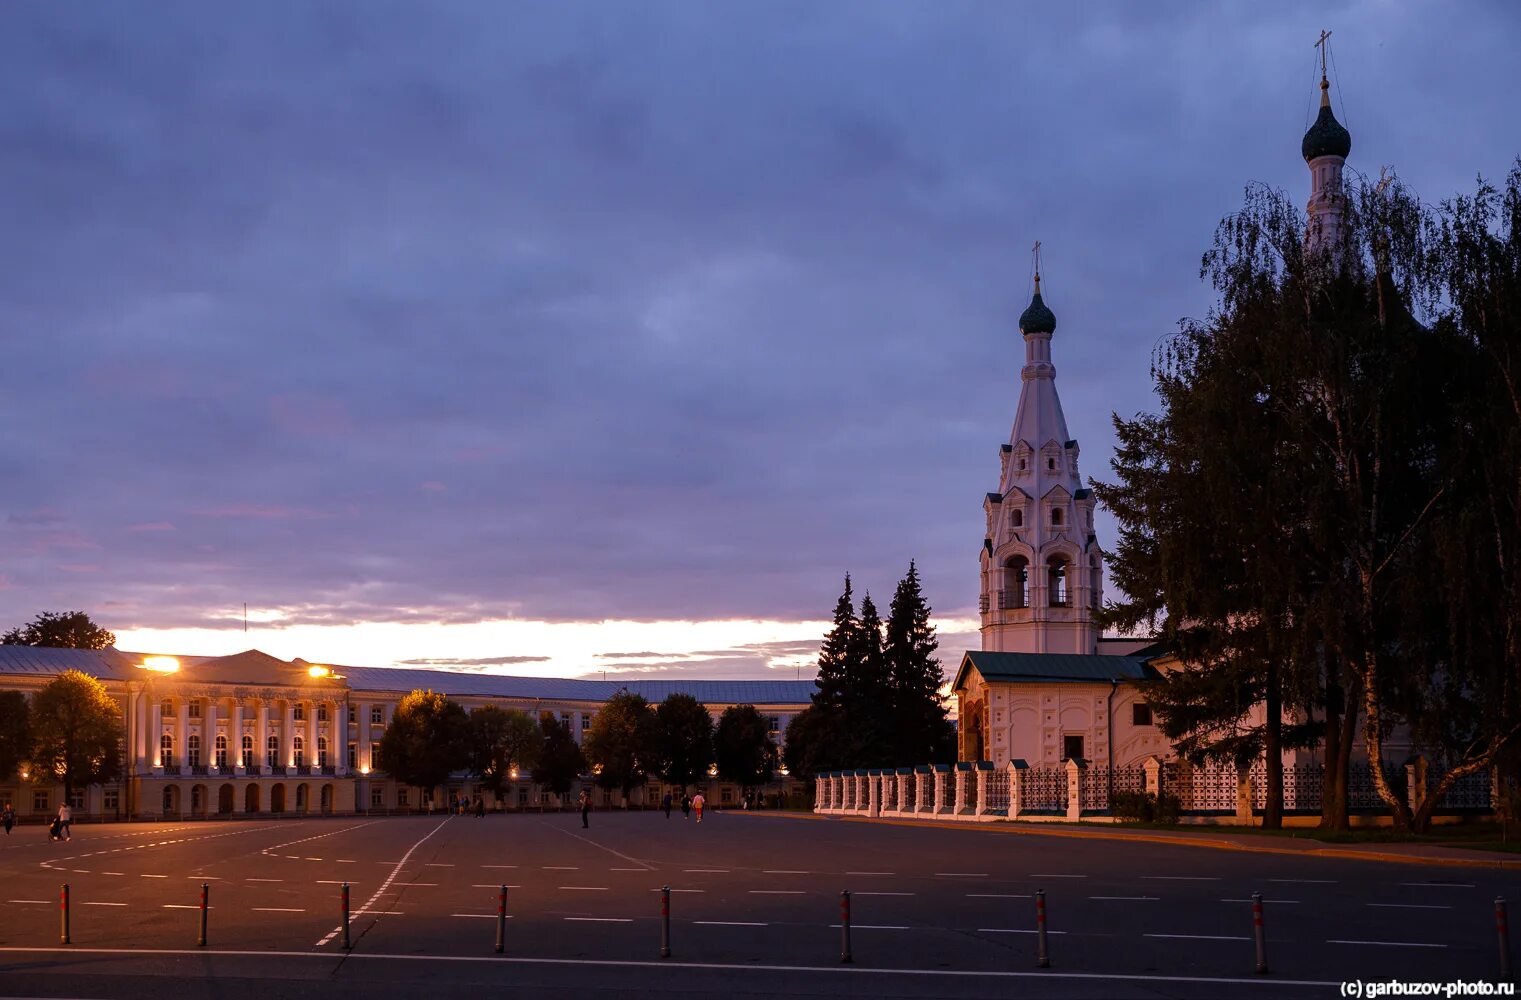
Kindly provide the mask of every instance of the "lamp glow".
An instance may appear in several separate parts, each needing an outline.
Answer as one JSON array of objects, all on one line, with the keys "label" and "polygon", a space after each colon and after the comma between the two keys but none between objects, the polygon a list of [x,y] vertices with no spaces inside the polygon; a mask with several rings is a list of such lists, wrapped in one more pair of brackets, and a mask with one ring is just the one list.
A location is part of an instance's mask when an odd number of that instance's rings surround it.
[{"label": "lamp glow", "polygon": [[142,666],[151,671],[167,674],[177,672],[180,668],[180,664],[177,658],[170,656],[151,656],[144,659]]},{"label": "lamp glow", "polygon": [[313,678],[320,678],[327,677],[332,673],[329,667],[314,664],[308,667],[308,675]]}]

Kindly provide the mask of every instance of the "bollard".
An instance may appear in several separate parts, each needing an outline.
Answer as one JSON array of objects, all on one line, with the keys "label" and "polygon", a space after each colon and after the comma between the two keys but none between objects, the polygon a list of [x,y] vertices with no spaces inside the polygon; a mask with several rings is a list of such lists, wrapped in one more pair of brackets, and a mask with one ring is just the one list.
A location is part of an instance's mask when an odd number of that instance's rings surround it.
[{"label": "bollard", "polygon": [[842,944],[841,963],[853,963],[850,938],[850,892],[842,889],[840,906],[841,914]]},{"label": "bollard", "polygon": [[502,954],[505,950],[507,896],[507,886],[503,883],[499,888],[499,894],[497,920],[496,953]]},{"label": "bollard", "polygon": [[70,929],[70,886],[67,882],[61,886],[60,901],[61,933],[61,944],[67,945],[71,944]]},{"label": "bollard", "polygon": [[1255,974],[1265,974],[1269,972],[1266,957],[1264,917],[1262,896],[1259,891],[1251,894],[1253,927],[1256,955]]},{"label": "bollard", "polygon": [[1038,889],[1035,893],[1036,906],[1037,968],[1050,968],[1047,931],[1047,917],[1045,893],[1043,889]]},{"label": "bollard", "polygon": [[1500,982],[1510,982],[1512,977],[1511,970],[1511,960],[1508,936],[1508,926],[1506,900],[1502,897],[1497,897],[1494,904],[1496,928],[1499,948],[1500,968]]},{"label": "bollard", "polygon": [[199,921],[199,933],[197,943],[199,947],[205,947],[207,943],[209,885],[203,882],[201,887]]},{"label": "bollard", "polygon": [[350,932],[350,885],[344,881],[341,888],[342,934],[342,942],[341,947],[346,950],[351,949]]},{"label": "bollard", "polygon": [[671,954],[670,943],[670,886],[665,884],[662,888],[661,919],[661,935],[660,958],[669,958]]}]

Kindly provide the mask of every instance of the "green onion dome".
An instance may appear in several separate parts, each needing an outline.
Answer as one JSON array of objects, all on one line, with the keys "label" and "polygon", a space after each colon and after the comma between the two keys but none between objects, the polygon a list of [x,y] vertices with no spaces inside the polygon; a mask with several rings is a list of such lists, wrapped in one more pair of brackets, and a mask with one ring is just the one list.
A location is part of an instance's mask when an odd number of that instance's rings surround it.
[{"label": "green onion dome", "polygon": [[1022,334],[1053,334],[1056,327],[1056,316],[1044,303],[1039,288],[1039,276],[1035,280],[1035,291],[1030,304],[1019,317],[1018,324]]},{"label": "green onion dome", "polygon": [[1350,152],[1351,144],[1350,134],[1336,119],[1329,103],[1327,82],[1323,79],[1321,104],[1318,116],[1302,140],[1302,155],[1307,162],[1322,156],[1333,155],[1346,158]]}]

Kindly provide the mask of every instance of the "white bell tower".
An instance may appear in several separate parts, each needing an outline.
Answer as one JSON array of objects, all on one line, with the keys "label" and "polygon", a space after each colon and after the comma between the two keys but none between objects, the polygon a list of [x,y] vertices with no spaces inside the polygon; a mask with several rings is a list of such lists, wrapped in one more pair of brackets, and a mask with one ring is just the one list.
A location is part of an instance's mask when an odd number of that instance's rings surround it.
[{"label": "white bell tower", "polygon": [[1026,347],[1018,405],[1009,442],[1001,447],[999,489],[985,496],[986,531],[981,554],[981,638],[984,651],[1083,654],[1096,653],[1099,630],[1092,614],[1102,601],[1102,557],[1093,529],[1095,500],[1078,475],[1078,443],[1069,437],[1056,387],[1050,347],[1057,319],[1041,298],[1039,243],[1035,243],[1034,297],[1018,321]]},{"label": "white bell tower", "polygon": [[1308,220],[1307,245],[1312,251],[1321,247],[1334,248],[1338,245],[1346,200],[1342,179],[1342,171],[1351,147],[1350,133],[1337,120],[1332,110],[1329,94],[1330,87],[1326,74],[1326,54],[1331,33],[1323,30],[1315,45],[1320,49],[1321,71],[1319,113],[1302,140],[1302,154],[1311,173],[1311,195],[1307,206]]}]

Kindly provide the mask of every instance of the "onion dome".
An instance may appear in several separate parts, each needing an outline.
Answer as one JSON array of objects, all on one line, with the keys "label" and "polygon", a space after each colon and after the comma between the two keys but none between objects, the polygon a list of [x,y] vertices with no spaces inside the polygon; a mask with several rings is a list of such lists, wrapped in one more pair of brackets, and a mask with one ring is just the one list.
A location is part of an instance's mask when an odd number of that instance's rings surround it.
[{"label": "onion dome", "polygon": [[1351,146],[1350,134],[1336,119],[1330,105],[1328,81],[1323,77],[1321,83],[1321,98],[1319,114],[1302,140],[1302,155],[1307,162],[1322,156],[1333,155],[1344,159],[1348,156]]},{"label": "onion dome", "polygon": [[1053,334],[1056,327],[1056,316],[1044,303],[1040,292],[1039,275],[1035,276],[1035,290],[1030,304],[1019,317],[1018,324],[1021,331],[1024,335],[1037,334]]}]

